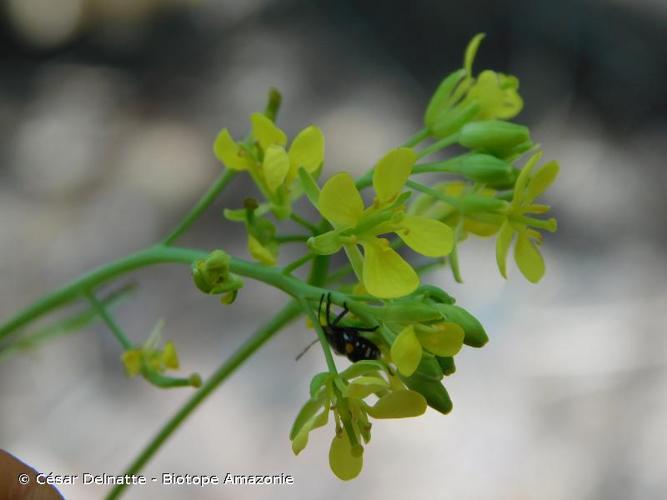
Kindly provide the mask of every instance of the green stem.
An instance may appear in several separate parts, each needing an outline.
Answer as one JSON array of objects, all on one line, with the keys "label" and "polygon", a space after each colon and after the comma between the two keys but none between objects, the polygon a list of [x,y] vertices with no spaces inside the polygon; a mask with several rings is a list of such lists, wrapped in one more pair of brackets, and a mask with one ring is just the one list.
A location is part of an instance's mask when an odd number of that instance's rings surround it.
[{"label": "green stem", "polygon": [[315,314],[308,301],[303,298],[299,298],[299,301],[303,310],[311,321],[318,337],[324,353],[328,369],[329,372],[333,375],[338,375],[337,368],[334,361],[333,356],[324,332],[321,325],[320,320]]},{"label": "green stem", "polygon": [[344,250],[352,266],[352,268],[359,282],[363,282],[363,258],[358,247],[354,244],[344,244]]},{"label": "green stem", "polygon": [[402,147],[413,147],[419,144],[429,136],[429,131],[427,128],[423,128],[408,139],[403,143]]},{"label": "green stem", "polygon": [[179,224],[161,243],[165,245],[170,245],[184,233],[192,224],[214,201],[221,192],[226,187],[236,174],[234,170],[225,169],[197,203]]},{"label": "green stem", "polygon": [[296,269],[297,269],[315,257],[315,254],[309,253],[299,258],[282,268],[282,274],[290,274]]},{"label": "green stem", "polygon": [[[248,358],[273,336],[277,332],[299,315],[300,307],[297,302],[292,301],[237,349],[235,353],[222,364],[197,391],[158,432],[124,473],[128,475],[137,474],[143,467],[155,454],[166,440],[173,434],[184,420]],[[106,498],[110,500],[118,498],[126,488],[126,484],[114,486]]]},{"label": "green stem", "polygon": [[[17,314],[0,327],[0,340],[7,337],[22,327],[41,316],[85,294],[88,290],[139,268],[162,263],[176,263],[191,264],[194,260],[206,258],[208,253],[200,250],[158,245],[140,251],[100,267],[77,278],[43,297]],[[230,264],[230,271],[237,274],[269,284],[293,296],[305,296],[311,298],[317,298],[327,290],[307,284],[296,278],[282,273],[280,268],[264,266],[232,257]]]},{"label": "green stem", "polygon": [[85,296],[91,304],[93,308],[100,317],[107,325],[116,338],[122,346],[125,351],[130,350],[134,347],[130,340],[127,337],[120,327],[109,314],[105,307],[95,296],[94,292],[91,290],[87,290]]},{"label": "green stem", "polygon": [[290,215],[290,219],[295,222],[307,229],[313,234],[317,234],[319,230],[317,226],[311,223],[297,214],[293,212]]},{"label": "green stem", "polygon": [[309,238],[311,236],[297,235],[286,235],[282,236],[276,236],[273,238],[276,242],[280,243],[301,242],[306,242]]},{"label": "green stem", "polygon": [[457,142],[458,140],[458,133],[455,133],[439,140],[422,150],[417,153],[417,158],[419,159],[425,157],[441,150]]},{"label": "green stem", "polygon": [[432,197],[451,205],[461,212],[461,208],[459,202],[456,198],[446,195],[434,189],[417,182],[408,179],[405,185],[413,190],[421,192],[429,195]]}]

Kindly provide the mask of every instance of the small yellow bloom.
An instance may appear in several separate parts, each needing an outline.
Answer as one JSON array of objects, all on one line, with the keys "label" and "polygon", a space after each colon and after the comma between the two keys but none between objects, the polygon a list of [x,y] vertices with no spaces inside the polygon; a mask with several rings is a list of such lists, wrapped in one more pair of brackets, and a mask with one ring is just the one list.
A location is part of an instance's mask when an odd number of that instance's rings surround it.
[{"label": "small yellow bloom", "polygon": [[524,215],[534,213],[545,213],[549,207],[533,203],[536,198],[544,192],[555,180],[559,171],[559,167],[556,161],[549,162],[542,166],[535,174],[531,175],[533,169],[541,157],[541,152],[532,156],[522,170],[515,185],[513,198],[507,216],[499,230],[496,242],[496,258],[498,267],[502,276],[507,278],[506,264],[507,256],[515,234],[517,238],[514,250],[514,258],[520,271],[529,282],[536,283],[545,275],[545,265],[544,260],[538,248],[542,240],[542,235],[530,226],[553,232],[557,229],[556,219],[552,218],[547,220],[535,219]]},{"label": "small yellow bloom", "polygon": [[213,149],[216,157],[229,169],[243,171],[248,171],[274,209],[274,213],[281,218],[289,215],[290,195],[293,191],[292,185],[297,177],[299,167],[310,173],[317,172],[324,160],[324,136],[318,127],[308,126],[295,137],[288,150],[285,149],[287,142],[287,135],[262,113],[253,113],[251,117],[253,144],[240,144],[234,141],[227,129],[222,130],[215,141]]},{"label": "small yellow bloom", "polygon": [[453,233],[450,227],[443,223],[426,217],[405,214],[405,210],[400,198],[406,181],[416,160],[416,154],[410,148],[399,148],[391,151],[376,164],[373,176],[373,185],[376,195],[374,202],[367,209],[352,177],[345,172],[334,175],[324,185],[319,195],[318,208],[321,214],[334,226],[334,230],[310,240],[309,244],[317,253],[326,254],[337,252],[344,243],[355,243],[361,245],[364,251],[363,266],[363,285],[369,293],[377,297],[388,298],[403,296],[415,290],[419,284],[419,277],[412,267],[391,247],[387,239],[377,237],[382,234],[396,233],[408,247],[425,256],[436,257],[447,255],[453,248]]}]

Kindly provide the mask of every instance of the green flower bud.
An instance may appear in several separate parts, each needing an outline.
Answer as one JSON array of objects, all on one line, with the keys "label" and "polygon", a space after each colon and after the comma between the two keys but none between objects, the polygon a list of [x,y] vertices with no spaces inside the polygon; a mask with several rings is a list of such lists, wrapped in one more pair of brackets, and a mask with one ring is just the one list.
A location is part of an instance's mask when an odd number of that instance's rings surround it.
[{"label": "green flower bud", "polygon": [[463,126],[459,134],[459,143],[463,146],[473,150],[492,154],[503,158],[511,155],[515,153],[515,148],[526,148],[530,141],[530,133],[527,127],[504,121],[494,120],[471,122]]},{"label": "green flower bud", "polygon": [[440,381],[443,377],[443,373],[437,360],[435,356],[429,355],[423,355],[421,360],[414,374],[419,376],[425,380]]},{"label": "green flower bud", "polygon": [[467,123],[474,119],[480,110],[479,104],[473,101],[467,103],[463,103],[442,113],[430,128],[434,136],[443,138],[453,134],[461,129]]},{"label": "green flower bud", "polygon": [[207,294],[221,294],[227,292],[232,292],[239,289],[243,286],[242,280],[237,276],[229,272],[229,265],[231,258],[227,253],[221,250],[215,250],[205,259],[196,260],[192,265],[192,274],[193,280],[198,289]]},{"label": "green flower bud", "polygon": [[466,74],[466,69],[459,69],[444,78],[433,95],[429,103],[425,113],[424,120],[426,126],[431,127],[443,112],[447,112],[449,101],[453,91]]},{"label": "green flower bud", "polygon": [[488,184],[512,183],[515,178],[514,169],[512,165],[494,156],[486,154],[473,154],[471,155],[462,157],[455,167],[457,172],[477,182]]},{"label": "green flower bud", "polygon": [[443,357],[437,356],[437,360],[441,368],[442,372],[446,377],[456,372],[456,368],[455,363],[453,357]]},{"label": "green flower bud", "polygon": [[459,306],[447,304],[438,304],[437,306],[444,318],[460,325],[463,329],[465,334],[464,341],[465,344],[473,347],[481,347],[487,343],[489,339],[481,323],[472,315],[467,311]]},{"label": "green flower bud", "polygon": [[429,406],[438,411],[444,414],[448,413],[452,410],[453,405],[448,393],[444,386],[438,381],[426,379],[417,374],[407,377],[400,377],[408,388],[421,394],[426,400]]},{"label": "green flower bud", "polygon": [[490,196],[483,196],[481,195],[471,194],[461,197],[458,201],[459,205],[463,211],[468,213],[481,212],[491,212],[504,210],[510,205],[507,201]]},{"label": "green flower bud", "polygon": [[314,252],[319,255],[330,255],[336,253],[342,248],[344,241],[340,235],[340,231],[332,230],[314,237],[310,237],[307,241],[307,246]]}]

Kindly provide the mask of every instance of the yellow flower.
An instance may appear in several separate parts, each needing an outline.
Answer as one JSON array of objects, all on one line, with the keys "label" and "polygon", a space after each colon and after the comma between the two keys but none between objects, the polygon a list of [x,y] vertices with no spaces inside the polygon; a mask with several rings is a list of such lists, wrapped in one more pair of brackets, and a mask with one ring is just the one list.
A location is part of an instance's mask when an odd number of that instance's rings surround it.
[{"label": "yellow flower", "polygon": [[[333,413],[336,426],[336,431],[329,450],[329,462],[331,470],[339,479],[350,480],[359,475],[363,466],[363,443],[367,443],[371,440],[369,416],[376,419],[391,419],[417,417],[423,414],[427,408],[426,399],[419,393],[408,389],[398,377],[378,361],[365,360],[357,362],[335,377],[327,373],[321,373],[315,376],[310,384],[311,398],[303,406],[295,420],[290,433],[293,452],[298,455],[307,445],[310,431],[327,424],[329,411]],[[378,398],[372,406],[363,400],[372,395]]]},{"label": "yellow flower", "polygon": [[435,136],[446,137],[458,131],[465,123],[476,120],[509,119],[517,115],[523,107],[523,101],[518,92],[519,82],[516,77],[484,69],[475,79],[472,72],[472,66],[479,46],[485,34],[477,34],[469,44],[464,55],[464,67],[446,77],[435,92],[428,106],[425,116],[425,124]]},{"label": "yellow flower", "polygon": [[344,172],[334,175],[324,185],[319,195],[318,210],[333,226],[334,230],[309,240],[309,246],[316,252],[323,254],[335,253],[345,244],[360,244],[364,249],[362,284],[369,293],[377,297],[388,298],[403,296],[415,290],[419,284],[419,277],[412,267],[391,247],[387,239],[376,237],[382,234],[395,233],[413,250],[425,256],[434,257],[444,256],[451,252],[453,244],[453,233],[450,227],[441,222],[422,216],[406,215],[403,203],[405,197],[401,193],[416,160],[416,154],[409,148],[399,148],[391,151],[376,164],[372,180],[376,195],[373,205],[366,208],[352,177]]},{"label": "yellow flower", "polygon": [[542,214],[547,212],[550,207],[546,205],[534,204],[534,200],[545,191],[555,180],[559,171],[558,163],[554,161],[549,162],[544,165],[532,176],[532,169],[541,157],[541,153],[536,153],[527,163],[521,171],[514,189],[514,195],[505,219],[500,228],[496,242],[496,254],[497,264],[502,276],[507,278],[506,267],[507,254],[516,233],[517,238],[514,250],[514,257],[519,269],[529,282],[536,283],[542,278],[545,272],[545,266],[543,258],[538,248],[542,241],[542,234],[532,228],[544,229],[551,232],[557,231],[557,220],[553,218],[546,220],[526,216],[526,214]]},{"label": "yellow flower", "polygon": [[421,361],[424,348],[437,356],[450,357],[458,353],[462,347],[465,335],[462,327],[456,323],[450,322],[440,322],[431,325],[419,324],[406,326],[395,339],[391,347],[391,356],[401,375],[409,377],[416,371]]},{"label": "yellow flower", "polygon": [[324,160],[324,136],[318,127],[308,126],[295,137],[288,150],[284,149],[287,143],[287,135],[262,113],[254,113],[251,117],[253,144],[236,143],[226,128],[222,130],[215,141],[213,149],[216,156],[226,167],[233,170],[248,171],[259,188],[272,205],[272,209],[277,216],[285,217],[289,214],[290,196],[294,194],[292,187],[293,182],[297,177],[298,169],[302,167],[309,173],[313,173],[319,169]]}]

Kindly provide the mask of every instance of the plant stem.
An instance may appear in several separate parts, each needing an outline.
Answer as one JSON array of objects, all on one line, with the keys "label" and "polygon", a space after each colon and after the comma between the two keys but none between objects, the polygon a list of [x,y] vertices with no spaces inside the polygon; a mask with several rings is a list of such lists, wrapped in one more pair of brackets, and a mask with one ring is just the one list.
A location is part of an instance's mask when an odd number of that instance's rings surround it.
[{"label": "plant stem", "polygon": [[[292,301],[239,347],[236,352],[221,365],[197,391],[158,432],[124,473],[128,475],[137,474],[143,467],[155,454],[161,446],[177,429],[184,420],[250,356],[256,351],[277,332],[298,316],[301,308],[298,302]],[[106,498],[110,500],[118,498],[126,488],[127,484],[121,484],[114,487]]]},{"label": "plant stem", "polygon": [[307,254],[299,258],[282,268],[282,274],[290,274],[296,269],[297,269],[315,257],[315,254],[311,253],[307,253]]},{"label": "plant stem", "polygon": [[226,187],[236,174],[235,170],[225,169],[197,203],[178,225],[162,242],[163,245],[170,245],[183,234],[202,213],[210,206],[225,187]]},{"label": "plant stem", "polygon": [[418,159],[422,158],[439,151],[444,148],[453,144],[457,142],[458,138],[458,133],[455,133],[439,140],[422,150],[417,153],[417,157]]},{"label": "plant stem", "polygon": [[275,242],[281,243],[304,242],[308,240],[310,236],[293,234],[295,235],[286,235],[276,236],[273,238]]},{"label": "plant stem", "polygon": [[413,147],[419,144],[429,136],[429,131],[427,128],[423,128],[405,141],[401,147]]},{"label": "plant stem", "polygon": [[295,222],[299,224],[310,231],[311,233],[316,234],[319,232],[318,227],[295,213],[293,211],[290,215],[290,219]]},{"label": "plant stem", "polygon": [[105,307],[95,296],[93,290],[86,290],[86,296],[95,311],[106,324],[119,342],[126,351],[133,348],[133,344],[127,337],[120,327],[109,314]]},{"label": "plant stem", "polygon": [[320,320],[315,314],[308,301],[303,298],[299,298],[299,299],[303,312],[307,314],[311,321],[318,337],[324,353],[328,369],[329,372],[333,375],[338,375],[337,368],[333,359],[333,356],[324,332],[321,325]]}]

